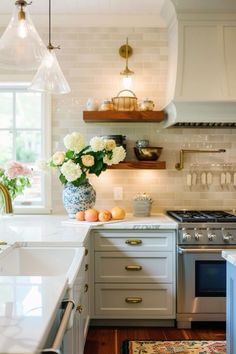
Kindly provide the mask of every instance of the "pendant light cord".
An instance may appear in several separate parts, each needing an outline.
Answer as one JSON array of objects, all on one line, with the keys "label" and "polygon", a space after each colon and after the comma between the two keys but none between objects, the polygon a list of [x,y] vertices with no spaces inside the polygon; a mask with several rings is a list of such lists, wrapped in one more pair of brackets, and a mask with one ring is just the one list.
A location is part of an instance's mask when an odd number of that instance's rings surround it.
[{"label": "pendant light cord", "polygon": [[51,42],[51,0],[49,0],[49,23],[48,21],[49,29],[49,36],[48,38],[49,42],[47,47],[49,50],[60,49],[60,46],[54,46]]},{"label": "pendant light cord", "polygon": [[51,40],[51,0],[49,0],[49,47],[52,47]]}]

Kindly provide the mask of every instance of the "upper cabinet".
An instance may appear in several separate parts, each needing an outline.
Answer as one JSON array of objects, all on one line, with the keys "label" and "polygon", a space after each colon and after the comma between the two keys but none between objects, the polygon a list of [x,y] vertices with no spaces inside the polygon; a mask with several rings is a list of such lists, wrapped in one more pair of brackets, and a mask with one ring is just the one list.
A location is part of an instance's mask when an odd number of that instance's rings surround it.
[{"label": "upper cabinet", "polygon": [[83,114],[83,120],[86,122],[141,122],[160,122],[164,120],[165,118],[165,112],[163,111],[84,111]]}]

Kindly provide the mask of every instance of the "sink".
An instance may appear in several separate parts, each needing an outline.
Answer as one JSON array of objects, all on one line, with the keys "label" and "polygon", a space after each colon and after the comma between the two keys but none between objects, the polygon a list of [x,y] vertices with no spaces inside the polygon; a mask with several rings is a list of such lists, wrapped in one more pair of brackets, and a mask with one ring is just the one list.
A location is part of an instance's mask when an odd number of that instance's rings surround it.
[{"label": "sink", "polygon": [[11,247],[0,254],[0,276],[51,276],[66,275],[70,281],[76,276],[76,273],[82,261],[84,252],[84,248],[74,248],[70,247],[66,248],[54,247]]}]

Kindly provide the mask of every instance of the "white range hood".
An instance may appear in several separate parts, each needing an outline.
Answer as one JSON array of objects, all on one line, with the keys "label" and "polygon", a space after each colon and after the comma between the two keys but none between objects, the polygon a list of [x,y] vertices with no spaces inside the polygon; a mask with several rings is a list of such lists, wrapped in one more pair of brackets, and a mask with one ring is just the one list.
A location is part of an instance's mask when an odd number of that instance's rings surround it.
[{"label": "white range hood", "polygon": [[[225,9],[229,10],[229,6],[222,9],[217,8],[218,13],[212,13],[213,9],[208,8],[204,13],[204,8],[198,9],[198,11],[187,11],[183,6],[179,9],[179,5],[187,4],[189,0],[172,0],[175,10],[168,27],[169,43],[169,61],[167,102],[169,102],[165,109],[167,113],[167,118],[163,125],[165,127],[174,126],[197,127],[236,127],[236,3],[229,0],[224,0],[228,5],[232,4],[231,13],[224,13]],[[214,0],[216,2],[222,3],[222,1]],[[203,1],[203,7],[207,2]],[[194,5],[194,1],[190,2]]]}]

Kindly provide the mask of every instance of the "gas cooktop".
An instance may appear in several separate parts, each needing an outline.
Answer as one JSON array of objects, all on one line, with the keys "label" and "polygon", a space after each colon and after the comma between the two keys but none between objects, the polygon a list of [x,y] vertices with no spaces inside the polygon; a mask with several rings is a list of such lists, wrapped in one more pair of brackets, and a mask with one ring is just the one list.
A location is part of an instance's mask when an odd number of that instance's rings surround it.
[{"label": "gas cooktop", "polygon": [[191,210],[176,210],[172,211],[167,211],[167,214],[172,217],[176,220],[180,222],[224,222],[222,223],[231,222],[236,222],[236,215],[234,215],[224,211],[205,210],[201,211]]}]

